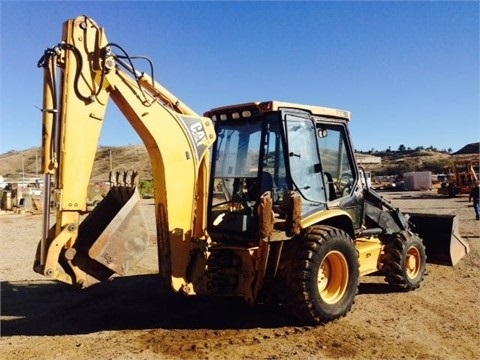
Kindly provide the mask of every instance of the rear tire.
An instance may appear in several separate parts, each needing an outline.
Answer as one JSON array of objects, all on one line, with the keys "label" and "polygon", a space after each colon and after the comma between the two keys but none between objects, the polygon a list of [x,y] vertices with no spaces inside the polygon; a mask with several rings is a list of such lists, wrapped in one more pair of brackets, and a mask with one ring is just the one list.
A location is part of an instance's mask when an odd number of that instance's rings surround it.
[{"label": "rear tire", "polygon": [[401,231],[392,235],[390,241],[385,245],[382,271],[385,275],[385,280],[394,288],[404,291],[410,291],[419,287],[424,278],[426,263],[426,258],[425,247],[421,238],[409,231]]},{"label": "rear tire", "polygon": [[345,232],[339,229],[326,226],[311,226],[304,235],[292,240],[283,256],[287,257],[283,270],[285,281],[283,288],[284,308],[295,318],[302,323],[309,324],[323,324],[341,317],[350,311],[358,290],[359,278],[359,264],[357,252],[351,237]]}]

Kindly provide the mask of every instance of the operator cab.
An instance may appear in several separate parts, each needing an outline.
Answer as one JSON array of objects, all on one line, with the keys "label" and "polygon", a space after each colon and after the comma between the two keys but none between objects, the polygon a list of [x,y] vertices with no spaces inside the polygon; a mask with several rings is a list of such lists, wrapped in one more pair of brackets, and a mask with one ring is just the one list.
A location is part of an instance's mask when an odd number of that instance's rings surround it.
[{"label": "operator cab", "polygon": [[288,103],[273,102],[243,104],[214,109],[204,114],[214,121],[217,135],[217,139],[212,152],[212,174],[209,203],[208,230],[214,242],[249,242],[254,239],[258,226],[258,208],[261,195],[268,193],[272,200],[275,224],[274,228],[280,229],[286,216],[285,195],[293,193],[300,195],[301,201],[301,219],[306,218],[326,209],[339,207],[351,213],[353,220],[360,226],[362,210],[355,200],[355,190],[360,182],[348,134],[347,125],[350,114],[346,111]]}]

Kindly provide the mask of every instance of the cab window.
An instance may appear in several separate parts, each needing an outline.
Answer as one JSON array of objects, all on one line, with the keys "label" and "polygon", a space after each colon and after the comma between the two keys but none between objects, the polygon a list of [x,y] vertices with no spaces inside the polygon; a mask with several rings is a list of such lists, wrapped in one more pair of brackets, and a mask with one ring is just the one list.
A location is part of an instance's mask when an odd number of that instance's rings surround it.
[{"label": "cab window", "polygon": [[318,145],[321,158],[322,167],[327,184],[326,188],[327,192],[327,197],[330,201],[350,195],[353,191],[356,176],[354,171],[353,160],[349,151],[348,143],[346,142],[345,131],[342,126],[325,126],[322,124],[318,129],[317,133]]}]

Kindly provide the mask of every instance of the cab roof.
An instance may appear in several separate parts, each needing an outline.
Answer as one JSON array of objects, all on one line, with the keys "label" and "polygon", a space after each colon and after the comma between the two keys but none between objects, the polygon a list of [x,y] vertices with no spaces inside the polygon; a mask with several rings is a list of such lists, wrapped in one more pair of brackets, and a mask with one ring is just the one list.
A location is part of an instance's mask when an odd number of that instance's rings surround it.
[{"label": "cab roof", "polygon": [[[252,102],[233,105],[229,105],[215,108],[204,113],[204,116],[214,119],[223,115],[230,118],[233,113],[241,114],[244,112],[250,112],[251,114],[264,113],[281,110],[282,109],[294,109],[306,111],[313,115],[341,118],[349,121],[351,116],[350,111],[325,107],[301,104],[271,100],[273,101],[259,102]],[[240,117],[245,117],[244,115]]]}]

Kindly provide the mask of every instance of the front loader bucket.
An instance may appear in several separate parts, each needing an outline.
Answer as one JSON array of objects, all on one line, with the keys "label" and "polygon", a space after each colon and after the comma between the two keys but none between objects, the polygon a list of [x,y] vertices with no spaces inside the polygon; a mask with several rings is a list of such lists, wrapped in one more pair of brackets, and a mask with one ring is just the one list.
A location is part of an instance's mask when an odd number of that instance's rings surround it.
[{"label": "front loader bucket", "polygon": [[84,271],[88,272],[96,272],[100,269],[101,274],[90,274],[98,279],[98,275],[102,278],[108,278],[113,272],[123,276],[143,257],[148,241],[148,231],[141,207],[140,196],[136,187],[122,186],[113,186],[105,197],[89,214],[79,226],[79,237],[75,245],[77,251],[103,265],[103,267],[93,266],[90,259]]},{"label": "front loader bucket", "polygon": [[461,237],[458,230],[458,220],[456,215],[440,215],[415,213],[410,215],[409,221],[413,224],[412,230],[422,238],[426,249],[427,261],[431,263],[454,266],[462,258],[469,252],[469,245],[466,240]]}]

